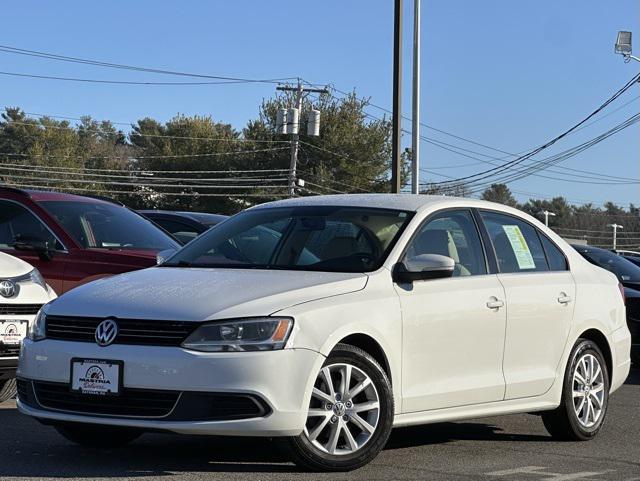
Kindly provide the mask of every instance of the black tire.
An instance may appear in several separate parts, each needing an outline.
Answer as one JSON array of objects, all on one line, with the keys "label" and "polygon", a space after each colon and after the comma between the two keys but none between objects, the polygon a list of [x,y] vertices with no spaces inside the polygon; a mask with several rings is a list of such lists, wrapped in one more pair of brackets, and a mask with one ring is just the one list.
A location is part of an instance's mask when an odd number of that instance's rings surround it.
[{"label": "black tire", "polygon": [[377,426],[366,443],[351,454],[334,455],[321,450],[310,441],[304,432],[299,436],[287,438],[282,438],[277,440],[287,456],[297,465],[305,470],[314,471],[336,472],[349,471],[359,468],[373,460],[385,446],[391,432],[394,414],[394,405],[393,394],[390,382],[385,372],[375,359],[363,350],[347,344],[338,344],[324,362],[323,367],[339,364],[348,364],[362,371],[369,377],[377,393],[379,401],[379,406]]},{"label": "black tire", "polygon": [[[542,412],[542,419],[545,427],[551,436],[557,440],[570,441],[587,441],[596,436],[604,424],[608,406],[610,383],[606,361],[597,344],[590,340],[584,339],[579,339],[572,351],[565,371],[561,403],[559,407],[552,411]],[[581,423],[575,410],[573,393],[574,389],[574,381],[573,377],[578,363],[586,355],[593,355],[601,365],[603,389],[602,411],[597,421],[593,426],[587,427]]]},{"label": "black tire", "polygon": [[123,446],[138,438],[143,433],[137,430],[110,426],[73,423],[65,423],[54,426],[58,433],[68,440],[85,447],[98,448],[114,448]]},{"label": "black tire", "polygon": [[0,382],[0,403],[4,402],[14,397],[17,393],[16,380],[17,379],[13,378],[3,381],[5,382]]}]

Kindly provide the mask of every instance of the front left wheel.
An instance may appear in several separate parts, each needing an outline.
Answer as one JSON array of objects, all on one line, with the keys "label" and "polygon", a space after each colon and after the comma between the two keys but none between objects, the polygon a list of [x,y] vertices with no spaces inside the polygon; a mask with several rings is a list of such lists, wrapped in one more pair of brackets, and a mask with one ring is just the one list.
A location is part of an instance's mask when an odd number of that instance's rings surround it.
[{"label": "front left wheel", "polygon": [[366,352],[351,345],[339,344],[327,358],[316,378],[303,434],[282,440],[288,455],[299,466],[311,471],[347,471],[359,468],[374,459],[386,444],[391,431],[394,413],[393,395],[388,377],[376,360]]}]

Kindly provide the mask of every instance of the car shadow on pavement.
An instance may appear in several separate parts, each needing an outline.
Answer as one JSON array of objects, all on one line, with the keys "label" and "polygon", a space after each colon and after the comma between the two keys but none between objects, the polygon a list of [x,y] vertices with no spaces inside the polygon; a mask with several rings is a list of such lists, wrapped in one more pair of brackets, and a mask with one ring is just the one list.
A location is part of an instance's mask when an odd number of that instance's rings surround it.
[{"label": "car shadow on pavement", "polygon": [[[44,426],[18,413],[16,409],[0,409],[0,425],[9,427],[10,440],[1,441],[0,449],[14,461],[10,463],[0,462],[0,479],[7,477],[106,478],[134,477],[149,478],[187,472],[205,473],[226,472],[287,473],[300,471],[283,456],[275,443],[269,439],[253,438],[186,436],[166,434],[146,434],[131,444],[122,448],[105,450],[85,448],[75,445],[58,435],[53,428]],[[394,430],[386,448],[390,450],[462,440],[515,441],[549,441],[547,436],[507,434],[494,425],[472,422],[462,423],[442,423]]]},{"label": "car shadow on pavement", "polygon": [[494,425],[477,422],[448,422],[432,424],[395,429],[385,449],[397,449],[466,440],[490,441],[548,442],[550,438],[546,435],[515,434],[503,432],[501,428]]},{"label": "car shadow on pavement", "polygon": [[625,384],[634,385],[640,385],[640,362],[635,362],[633,366],[634,367],[631,371],[626,381],[625,380]]}]

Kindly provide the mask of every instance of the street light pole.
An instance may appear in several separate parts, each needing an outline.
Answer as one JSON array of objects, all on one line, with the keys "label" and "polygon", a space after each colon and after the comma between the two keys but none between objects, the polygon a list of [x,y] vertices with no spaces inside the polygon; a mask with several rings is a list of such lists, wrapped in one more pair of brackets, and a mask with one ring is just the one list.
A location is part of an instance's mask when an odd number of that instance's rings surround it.
[{"label": "street light pole", "polygon": [[393,65],[393,101],[392,124],[392,155],[391,178],[391,193],[399,193],[401,189],[401,161],[402,157],[401,138],[401,124],[402,114],[401,110],[402,56],[402,26],[403,0],[394,0],[394,42]]},{"label": "street light pole", "polygon": [[419,194],[420,151],[419,153],[420,145],[420,51],[421,29],[420,23],[421,21],[421,0],[414,0],[414,22],[413,55],[413,72],[412,113],[412,193]]},{"label": "street light pole", "polygon": [[632,55],[632,32],[626,31],[619,31],[617,37],[615,48],[615,53],[621,54],[624,58],[625,63],[626,63],[633,59],[640,62],[640,58]]},{"label": "street light pole", "polygon": [[613,228],[613,249],[615,250],[617,247],[617,229],[623,229],[623,226],[615,223],[613,224],[606,225]]},{"label": "street light pole", "polygon": [[556,214],[552,212],[545,210],[543,213],[545,217],[545,226],[549,227],[549,221],[548,223],[549,217],[550,216],[556,216]]}]

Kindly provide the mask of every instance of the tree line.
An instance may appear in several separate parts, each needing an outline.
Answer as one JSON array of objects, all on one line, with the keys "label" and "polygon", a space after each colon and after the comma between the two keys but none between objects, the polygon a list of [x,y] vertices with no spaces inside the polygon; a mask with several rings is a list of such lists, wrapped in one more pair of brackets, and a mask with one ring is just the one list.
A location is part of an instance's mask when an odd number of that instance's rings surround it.
[{"label": "tree line", "polygon": [[[156,208],[224,213],[231,214],[254,204],[287,196],[288,171],[290,160],[290,138],[276,132],[276,111],[294,104],[290,93],[282,93],[261,103],[256,117],[239,130],[210,116],[188,116],[179,114],[164,123],[148,117],[137,120],[125,131],[109,121],[98,121],[86,115],[76,122],[50,117],[32,117],[17,107],[6,108],[0,120],[0,184],[34,188],[63,190],[80,194],[108,196],[133,208]],[[391,123],[387,118],[377,119],[367,115],[368,100],[359,98],[355,92],[339,99],[330,94],[304,100],[303,111],[318,109],[321,113],[321,137],[306,137],[306,117],[301,115],[298,176],[306,182],[297,188],[297,195],[370,192],[388,192],[390,188],[389,173],[391,165]],[[564,236],[586,241],[593,245],[612,246],[611,223],[623,225],[618,242],[621,247],[640,248],[640,211],[634,204],[620,206],[608,201],[602,208],[589,204],[574,206],[561,196],[548,200],[535,198],[519,205],[505,184],[494,184],[482,194],[482,198],[519,208],[542,220],[545,209],[556,214],[548,219],[551,227]],[[422,192],[467,196],[464,184],[445,191],[427,184]],[[411,153],[404,154],[401,176],[405,182],[409,179],[408,165]]]}]

